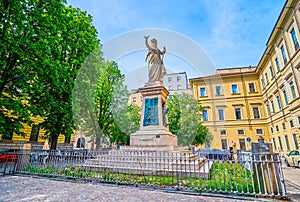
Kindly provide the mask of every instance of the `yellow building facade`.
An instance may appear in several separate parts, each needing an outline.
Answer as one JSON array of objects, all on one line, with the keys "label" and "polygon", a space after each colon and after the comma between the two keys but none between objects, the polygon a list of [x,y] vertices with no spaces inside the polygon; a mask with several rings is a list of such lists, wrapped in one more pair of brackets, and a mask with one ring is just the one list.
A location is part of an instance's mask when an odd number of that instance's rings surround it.
[{"label": "yellow building facade", "polygon": [[267,43],[267,47],[258,65],[257,72],[262,89],[262,96],[266,112],[267,112],[267,120],[272,139],[273,147],[276,151],[285,154],[294,149],[299,149],[300,123],[300,84],[300,60],[299,45],[300,35],[299,31],[300,25],[300,2],[295,0],[291,1],[287,1],[276,23]]},{"label": "yellow building facade", "polygon": [[[30,117],[33,122],[31,126],[24,124],[24,129],[21,131],[25,133],[24,137],[15,133],[11,133],[11,137],[6,138],[2,138],[2,134],[0,134],[0,148],[22,148],[24,144],[28,144],[29,142],[32,146],[32,149],[42,149],[43,145],[47,138],[46,136],[45,138],[45,132],[44,130],[39,128],[38,124],[42,122],[44,120],[40,117]],[[75,133],[69,137],[65,137],[64,135],[60,135],[58,139],[57,149],[58,148],[63,148],[65,149],[70,148],[68,149],[73,148],[73,144],[72,139],[73,141],[75,137]]]},{"label": "yellow building facade", "polygon": [[194,96],[199,99],[203,109],[202,123],[209,129],[214,138],[211,147],[215,149],[223,149],[227,150],[231,147],[242,150],[247,150],[251,149],[251,142],[270,142],[270,136],[268,131],[267,122],[265,111],[263,108],[262,96],[255,67],[246,67],[242,68],[235,68],[217,69],[216,74],[204,77],[192,79],[190,81]]},{"label": "yellow building facade", "polygon": [[271,142],[273,146],[273,150],[280,153],[285,154],[294,149],[298,149],[300,140],[300,62],[299,43],[300,35],[299,31],[300,25],[300,1],[292,0],[286,2],[271,34],[267,43],[267,47],[257,67],[232,68],[226,69],[218,69],[215,75],[191,79],[190,84],[196,98],[199,99],[204,108],[203,117],[203,124],[208,127],[214,138],[212,148],[225,149],[234,145],[237,149],[251,149],[251,142]]}]

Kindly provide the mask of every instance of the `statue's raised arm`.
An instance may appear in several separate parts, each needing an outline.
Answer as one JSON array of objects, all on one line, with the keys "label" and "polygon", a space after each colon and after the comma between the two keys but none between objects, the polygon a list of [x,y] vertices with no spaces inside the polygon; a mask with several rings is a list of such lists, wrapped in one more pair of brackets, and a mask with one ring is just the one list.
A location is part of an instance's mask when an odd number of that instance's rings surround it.
[{"label": "statue's raised arm", "polygon": [[153,82],[158,81],[162,82],[164,74],[165,76],[166,74],[166,70],[164,66],[162,57],[166,52],[166,48],[164,47],[162,52],[158,49],[157,44],[157,40],[153,38],[152,40],[151,38],[151,46],[149,45],[148,40],[149,36],[145,36],[145,44],[148,49],[148,52],[146,57],[146,61],[148,61],[148,72],[149,82]]},{"label": "statue's raised arm", "polygon": [[145,40],[145,44],[148,49],[152,49],[151,48],[149,45],[148,40],[149,36],[144,36]]}]

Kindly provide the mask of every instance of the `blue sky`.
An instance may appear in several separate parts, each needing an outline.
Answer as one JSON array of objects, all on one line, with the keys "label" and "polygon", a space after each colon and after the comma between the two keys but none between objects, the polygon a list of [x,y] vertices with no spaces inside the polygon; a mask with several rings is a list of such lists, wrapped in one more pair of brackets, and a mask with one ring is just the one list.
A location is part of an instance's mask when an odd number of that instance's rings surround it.
[{"label": "blue sky", "polygon": [[[257,65],[265,49],[265,45],[277,19],[286,0],[189,0],[185,1],[179,0],[168,0],[164,1],[154,0],[150,1],[132,0],[111,0],[107,1],[101,0],[69,0],[68,4],[86,11],[93,16],[93,22],[99,33],[99,39],[104,43],[115,36],[135,29],[154,28],[167,29],[181,34],[191,39],[198,44],[207,53],[214,63],[216,68]],[[120,63],[139,65],[134,62],[138,55],[135,57],[124,59]],[[145,53],[140,60],[143,62]]]}]

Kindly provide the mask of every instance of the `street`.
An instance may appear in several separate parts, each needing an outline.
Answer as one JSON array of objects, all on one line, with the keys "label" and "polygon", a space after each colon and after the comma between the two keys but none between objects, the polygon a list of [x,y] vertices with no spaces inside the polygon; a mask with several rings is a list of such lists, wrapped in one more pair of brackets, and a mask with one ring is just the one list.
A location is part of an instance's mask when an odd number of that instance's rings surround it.
[{"label": "street", "polygon": [[284,178],[286,187],[286,189],[288,196],[291,200],[292,201],[298,201],[300,202],[300,168],[289,167],[288,168],[284,162],[282,167],[283,169]]}]

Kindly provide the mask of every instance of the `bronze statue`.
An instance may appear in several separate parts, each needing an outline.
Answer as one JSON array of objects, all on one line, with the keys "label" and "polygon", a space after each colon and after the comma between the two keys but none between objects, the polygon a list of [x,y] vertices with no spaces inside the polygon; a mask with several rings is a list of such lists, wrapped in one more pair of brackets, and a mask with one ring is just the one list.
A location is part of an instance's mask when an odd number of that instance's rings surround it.
[{"label": "bronze statue", "polygon": [[163,63],[163,57],[166,52],[166,48],[164,47],[163,46],[163,51],[160,51],[157,47],[157,40],[153,38],[151,41],[151,47],[148,43],[148,40],[149,36],[145,36],[145,42],[146,46],[148,49],[148,53],[146,57],[145,61],[148,61],[148,74],[149,82],[162,81],[164,76],[166,75],[166,71],[165,67]]}]

